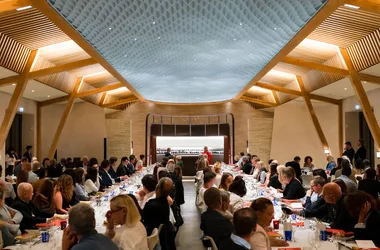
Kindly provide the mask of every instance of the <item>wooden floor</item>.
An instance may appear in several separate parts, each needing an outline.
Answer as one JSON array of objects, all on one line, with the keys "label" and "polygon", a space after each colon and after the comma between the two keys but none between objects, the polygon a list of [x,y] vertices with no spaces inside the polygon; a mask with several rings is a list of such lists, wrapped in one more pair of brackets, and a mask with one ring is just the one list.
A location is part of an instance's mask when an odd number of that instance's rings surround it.
[{"label": "wooden floor", "polygon": [[195,204],[195,192],[194,179],[189,180],[184,180],[183,185],[184,185],[185,203],[181,207],[181,213],[184,220],[184,224],[180,228],[176,237],[177,250],[203,250],[205,249],[202,244],[200,240],[202,233],[200,229],[200,215],[197,208]]}]

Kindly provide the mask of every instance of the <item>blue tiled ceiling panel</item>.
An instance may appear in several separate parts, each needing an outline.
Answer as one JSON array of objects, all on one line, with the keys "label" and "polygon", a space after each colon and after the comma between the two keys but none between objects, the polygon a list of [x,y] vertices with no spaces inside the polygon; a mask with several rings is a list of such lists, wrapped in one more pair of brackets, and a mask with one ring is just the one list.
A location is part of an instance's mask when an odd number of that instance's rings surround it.
[{"label": "blue tiled ceiling panel", "polygon": [[153,101],[179,103],[224,101],[231,99],[239,93],[248,83],[291,39],[313,16],[328,0],[128,0],[46,0],[123,76],[127,79],[144,98]]}]

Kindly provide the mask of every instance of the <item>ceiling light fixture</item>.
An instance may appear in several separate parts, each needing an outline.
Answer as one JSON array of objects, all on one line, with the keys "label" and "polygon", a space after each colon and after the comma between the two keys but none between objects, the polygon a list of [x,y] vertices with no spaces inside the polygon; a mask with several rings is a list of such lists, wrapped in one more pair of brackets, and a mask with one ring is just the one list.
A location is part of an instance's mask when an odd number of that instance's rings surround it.
[{"label": "ceiling light fixture", "polygon": [[32,6],[28,5],[30,6],[26,6],[15,9],[18,11],[20,11],[32,8]]},{"label": "ceiling light fixture", "polygon": [[23,107],[19,107],[18,110],[18,111],[22,113],[24,110],[24,108]]},{"label": "ceiling light fixture", "polygon": [[50,96],[51,95],[46,96],[49,98]]},{"label": "ceiling light fixture", "polygon": [[241,26],[242,26],[242,23],[238,24]]},{"label": "ceiling light fixture", "polygon": [[35,90],[30,91],[33,92],[35,92]]},{"label": "ceiling light fixture", "polygon": [[274,29],[275,30],[277,30],[276,26]]},{"label": "ceiling light fixture", "polygon": [[110,28],[109,26],[109,30],[112,30],[111,26]]},{"label": "ceiling light fixture", "polygon": [[152,24],[155,25],[157,23],[153,21]]},{"label": "ceiling light fixture", "polygon": [[160,37],[157,38],[160,39]]},{"label": "ceiling light fixture", "polygon": [[344,6],[348,8],[354,9],[358,10],[356,9],[360,9],[360,7],[355,5],[348,4],[344,4]]},{"label": "ceiling light fixture", "polygon": [[137,41],[137,38],[133,39],[136,41]]},{"label": "ceiling light fixture", "polygon": [[236,41],[236,38],[232,39],[235,41]]},{"label": "ceiling light fixture", "polygon": [[248,43],[251,43],[251,41],[248,41]]},{"label": "ceiling light fixture", "polygon": [[363,83],[367,83],[367,81],[363,81]]},{"label": "ceiling light fixture", "polygon": [[348,88],[344,88],[345,92],[347,89]]},{"label": "ceiling light fixture", "polygon": [[17,84],[13,83],[12,86],[15,86]]}]

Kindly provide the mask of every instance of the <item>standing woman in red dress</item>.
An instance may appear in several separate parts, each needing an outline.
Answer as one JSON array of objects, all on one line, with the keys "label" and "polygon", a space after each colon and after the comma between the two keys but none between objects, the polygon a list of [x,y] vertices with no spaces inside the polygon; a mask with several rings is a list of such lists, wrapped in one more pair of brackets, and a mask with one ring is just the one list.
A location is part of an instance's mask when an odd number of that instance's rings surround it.
[{"label": "standing woman in red dress", "polygon": [[213,164],[211,163],[212,157],[212,153],[208,151],[208,147],[206,146],[205,145],[203,154],[206,154],[207,156],[208,164]]}]

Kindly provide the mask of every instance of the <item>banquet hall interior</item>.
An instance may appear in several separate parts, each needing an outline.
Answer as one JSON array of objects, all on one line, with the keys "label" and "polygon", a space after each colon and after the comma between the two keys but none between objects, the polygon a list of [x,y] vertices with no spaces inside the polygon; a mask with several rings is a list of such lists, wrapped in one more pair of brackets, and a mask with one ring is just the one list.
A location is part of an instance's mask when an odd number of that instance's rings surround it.
[{"label": "banquet hall interior", "polygon": [[0,247],[8,249],[105,249],[168,250],[301,249],[380,249],[380,219],[380,0],[75,0],[0,0]]}]

